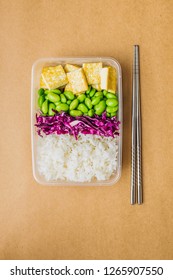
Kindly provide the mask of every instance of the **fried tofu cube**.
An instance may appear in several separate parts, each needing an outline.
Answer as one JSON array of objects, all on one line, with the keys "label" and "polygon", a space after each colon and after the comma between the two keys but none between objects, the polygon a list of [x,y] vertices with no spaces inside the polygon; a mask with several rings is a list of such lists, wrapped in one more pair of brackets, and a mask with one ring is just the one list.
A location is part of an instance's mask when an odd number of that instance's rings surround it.
[{"label": "fried tofu cube", "polygon": [[40,86],[44,88],[51,89],[53,89],[58,88],[67,84],[68,82],[67,76],[62,66],[63,65],[57,65],[59,66],[44,67],[42,70],[40,82]]},{"label": "fried tofu cube", "polygon": [[70,83],[68,83],[65,87],[64,91],[69,91],[73,92],[73,91],[72,87]]},{"label": "fried tofu cube", "polygon": [[88,86],[86,78],[84,74],[84,72],[82,68],[79,69],[68,73],[67,74],[67,75],[69,82],[71,85],[73,90],[72,90],[74,94],[79,93],[85,91],[88,89]]},{"label": "fried tofu cube", "polygon": [[[74,71],[80,68],[80,66],[70,64],[66,64],[64,68],[66,72],[66,73]],[[73,93],[73,89],[71,84],[69,82],[65,87],[65,91],[72,91]]]},{"label": "fried tofu cube", "polygon": [[74,71],[80,68],[80,66],[70,64],[66,64],[64,68],[67,73],[70,72]]},{"label": "fried tofu cube", "polygon": [[92,87],[99,91],[101,91],[101,84],[94,84],[96,85],[92,85]]},{"label": "fried tofu cube", "polygon": [[42,76],[40,76],[40,87],[43,88],[47,88],[46,85],[43,80]]},{"label": "fried tofu cube", "polygon": [[[70,91],[74,93],[73,90],[73,89],[70,83],[68,83],[65,87],[64,91]],[[84,93],[84,91],[82,92],[75,93],[75,95],[79,95],[83,93]]]},{"label": "fried tofu cube", "polygon": [[84,71],[85,74],[89,85],[92,85],[99,84],[101,80],[100,76],[100,72],[102,68],[102,63],[100,62],[98,63],[83,63],[83,67]]},{"label": "fried tofu cube", "polygon": [[115,68],[114,68],[110,66],[102,68],[101,73],[101,89],[103,89],[108,91],[112,93],[115,93],[116,91],[117,77]]}]

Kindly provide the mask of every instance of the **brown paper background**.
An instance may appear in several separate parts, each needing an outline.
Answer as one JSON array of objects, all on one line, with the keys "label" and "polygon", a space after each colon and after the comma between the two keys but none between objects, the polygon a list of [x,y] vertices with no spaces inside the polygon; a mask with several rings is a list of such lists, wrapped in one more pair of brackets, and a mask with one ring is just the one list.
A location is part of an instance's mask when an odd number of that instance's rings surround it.
[{"label": "brown paper background", "polygon": [[[173,1],[166,0],[108,0],[83,1],[71,0],[4,1],[0,0],[0,41],[0,123],[1,127],[0,148],[0,259],[173,259],[173,106],[173,95],[172,91],[173,75]],[[123,170],[121,179],[116,185],[109,187],[48,187],[39,185],[33,180],[31,164],[30,115],[30,97],[31,69],[32,65],[39,57],[53,57],[70,56],[113,56],[122,64],[123,76],[124,122],[123,157]],[[131,77],[133,44],[139,44],[141,53],[141,78],[143,141],[143,166],[144,204],[140,206],[130,206],[129,199],[130,184],[131,140]]]}]

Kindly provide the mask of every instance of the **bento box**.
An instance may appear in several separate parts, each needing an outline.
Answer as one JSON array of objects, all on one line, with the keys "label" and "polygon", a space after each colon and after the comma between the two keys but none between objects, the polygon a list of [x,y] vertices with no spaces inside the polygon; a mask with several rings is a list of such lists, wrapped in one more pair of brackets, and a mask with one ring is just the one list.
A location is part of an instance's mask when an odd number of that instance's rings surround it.
[{"label": "bento box", "polygon": [[[122,73],[120,64],[114,58],[108,57],[65,57],[61,58],[43,58],[38,60],[34,63],[32,68],[31,91],[31,131],[32,153],[32,162],[33,176],[38,183],[43,185],[66,186],[96,186],[113,185],[121,178],[122,164],[122,142],[123,120],[122,116],[123,112],[122,103]],[[114,74],[116,81],[115,90],[114,88]]]}]

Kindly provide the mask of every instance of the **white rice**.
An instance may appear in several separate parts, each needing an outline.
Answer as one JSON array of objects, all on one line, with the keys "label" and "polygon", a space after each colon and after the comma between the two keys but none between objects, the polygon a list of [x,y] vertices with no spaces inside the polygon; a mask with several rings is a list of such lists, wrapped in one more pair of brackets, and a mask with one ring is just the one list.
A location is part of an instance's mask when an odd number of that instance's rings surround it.
[{"label": "white rice", "polygon": [[77,141],[73,136],[67,135],[47,135],[49,136],[39,137],[37,145],[37,165],[38,171],[40,175],[44,176],[45,180],[49,182],[57,180],[63,180],[79,182],[89,182],[93,179],[102,180],[106,180],[110,178],[112,174],[116,171],[117,165],[117,157],[118,149],[117,138],[96,136],[97,135],[80,135]]}]

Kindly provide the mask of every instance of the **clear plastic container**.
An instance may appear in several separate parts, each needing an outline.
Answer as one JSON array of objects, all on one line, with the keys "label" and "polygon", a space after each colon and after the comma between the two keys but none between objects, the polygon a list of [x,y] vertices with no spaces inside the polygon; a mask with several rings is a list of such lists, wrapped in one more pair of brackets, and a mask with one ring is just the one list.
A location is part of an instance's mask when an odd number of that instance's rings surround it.
[{"label": "clear plastic container", "polygon": [[[40,184],[44,185],[65,186],[69,185],[84,186],[94,186],[113,185],[119,180],[121,176],[122,164],[122,142],[123,120],[122,115],[123,117],[122,94],[122,72],[121,67],[117,60],[111,57],[73,57],[75,58],[67,57],[61,58],[43,58],[36,61],[33,65],[32,69],[31,92],[31,131],[32,153],[32,161],[33,175],[36,181]],[[117,168],[109,180],[98,181],[96,179],[90,182],[76,182],[60,180],[47,182],[44,177],[39,174],[37,166],[37,144],[38,136],[35,125],[36,119],[36,114],[38,111],[38,103],[37,105],[38,96],[37,92],[40,87],[40,78],[41,72],[43,67],[48,66],[55,66],[59,64],[64,65],[67,63],[79,65],[86,62],[102,62],[104,66],[111,66],[115,68],[117,72],[117,88],[119,104],[118,116],[118,120],[121,122],[120,127],[120,134],[118,137],[118,149]]]}]

